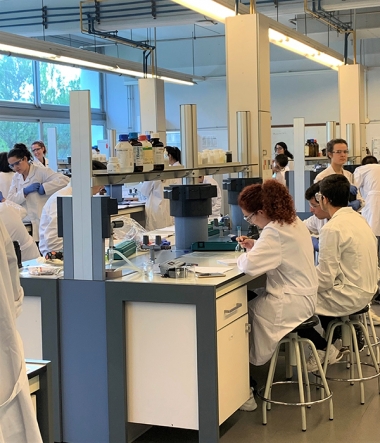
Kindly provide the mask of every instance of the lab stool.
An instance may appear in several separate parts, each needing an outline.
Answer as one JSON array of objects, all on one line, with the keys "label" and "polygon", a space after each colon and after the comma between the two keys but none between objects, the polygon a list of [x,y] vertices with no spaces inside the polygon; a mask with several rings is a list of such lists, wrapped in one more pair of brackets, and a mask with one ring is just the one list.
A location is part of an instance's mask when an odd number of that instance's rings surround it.
[{"label": "lab stool", "polygon": [[[344,347],[348,347],[349,351],[348,360],[336,363],[345,363],[350,370],[350,374],[348,378],[335,378],[327,376],[327,358],[323,366],[323,374],[327,380],[344,382],[348,382],[352,385],[358,381],[360,385],[360,401],[363,406],[365,402],[364,389],[364,382],[374,378],[378,378],[378,386],[380,394],[380,375],[379,366],[374,353],[372,344],[367,330],[360,318],[363,315],[366,322],[365,315],[369,310],[369,305],[361,310],[353,314],[345,316],[341,316],[340,319],[334,320],[330,323],[326,331],[327,343],[326,355],[328,355],[332,342],[335,329],[340,326],[342,330],[342,341]],[[361,362],[355,328],[356,325],[363,333],[365,342],[373,363]],[[370,366],[375,369],[375,374],[364,377],[362,371],[362,365]],[[357,376],[355,379],[355,365],[357,369]],[[319,377],[319,374],[314,374]]]},{"label": "lab stool", "polygon": [[[302,431],[306,431],[306,407],[329,400],[329,419],[333,421],[333,410],[332,393],[329,388],[322,369],[315,345],[308,339],[300,337],[297,332],[302,329],[310,329],[317,325],[319,321],[317,316],[313,316],[304,322],[288,334],[279,342],[271,359],[266,385],[260,389],[257,394],[263,401],[262,409],[263,419],[263,424],[267,425],[267,413],[271,408],[271,404],[275,404],[287,406],[297,406],[301,407],[301,411]],[[289,364],[296,367],[297,371],[298,381],[290,381],[292,380],[273,382],[276,367],[280,348],[283,343],[289,347]],[[285,402],[272,399],[272,390],[273,386],[281,384],[298,384],[299,396],[299,402]],[[320,375],[321,383],[311,383],[309,380],[303,343],[308,343],[317,362]],[[317,400],[311,400],[310,385],[325,389],[326,395]]]},{"label": "lab stool", "polygon": [[[376,348],[376,360],[379,366],[380,364],[380,350],[379,352],[380,339],[376,334],[376,332],[371,314],[370,309],[368,311],[363,314],[361,319],[363,324],[369,335],[369,337],[371,341],[372,346]],[[365,348],[367,348],[367,356],[370,356],[370,351],[367,345],[365,345]],[[369,305],[369,309],[370,307],[372,305]]]}]

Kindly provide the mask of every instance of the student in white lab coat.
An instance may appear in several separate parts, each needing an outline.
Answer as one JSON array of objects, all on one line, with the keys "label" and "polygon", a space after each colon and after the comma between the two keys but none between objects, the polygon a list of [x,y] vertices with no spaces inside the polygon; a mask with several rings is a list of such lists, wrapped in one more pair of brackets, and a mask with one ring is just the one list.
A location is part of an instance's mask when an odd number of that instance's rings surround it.
[{"label": "student in white lab coat", "polygon": [[24,208],[9,200],[1,199],[1,191],[0,193],[0,220],[2,220],[12,240],[18,242],[20,246],[22,262],[23,261],[31,260],[40,257],[40,254],[36,244],[33,239],[29,234],[22,220],[26,215],[26,211]]},{"label": "student in white lab coat", "polygon": [[290,169],[286,169],[287,166],[289,161],[287,156],[284,154],[277,154],[272,164],[272,171],[273,173],[272,178],[276,180],[280,183],[286,186],[285,172]]},{"label": "student in white lab coat", "polygon": [[146,197],[145,210],[146,223],[145,226],[146,230],[150,231],[166,227],[173,225],[173,219],[170,215],[170,200],[164,198],[164,187],[174,183],[169,180],[156,180],[152,181],[147,181],[142,184],[140,190],[141,194]]},{"label": "student in white lab coat", "polygon": [[45,144],[41,141],[34,141],[31,146],[31,150],[36,161],[41,165],[47,167],[49,166],[49,162],[47,158],[46,159],[47,150]]},{"label": "student in white lab coat", "polygon": [[308,229],[296,215],[293,201],[286,187],[274,180],[268,180],[261,184],[257,184],[245,187],[239,196],[238,203],[242,210],[245,219],[248,223],[256,225],[263,230],[258,240],[249,239],[245,236],[237,237],[239,242],[248,252],[243,254],[239,257],[237,265],[240,270],[254,277],[267,274],[266,292],[249,302],[249,313],[252,320],[252,332],[250,348],[250,362],[255,365],[264,365],[271,357],[277,344],[285,335],[314,314],[317,298],[317,277],[314,264],[313,249]]},{"label": "student in white lab coat", "polygon": [[169,165],[172,166],[181,166],[181,151],[176,147],[166,146],[165,149],[168,159]]},{"label": "student in white lab coat", "polygon": [[305,195],[306,200],[309,202],[310,211],[314,215],[302,221],[307,227],[311,234],[312,234],[318,237],[312,237],[313,246],[315,251],[319,251],[319,235],[322,228],[327,222],[329,217],[329,214],[321,208],[319,203],[315,200],[315,194],[319,192],[320,188],[319,183],[315,183],[306,190]]},{"label": "student in white lab coat", "polygon": [[47,167],[35,166],[31,161],[31,154],[25,145],[20,143],[15,145],[8,153],[8,161],[10,166],[16,173],[13,178],[9,192],[8,199],[26,208],[27,214],[25,221],[31,221],[33,230],[33,238],[37,243],[39,240],[39,225],[42,209],[48,198],[51,195],[68,184],[69,178],[60,173],[55,172]]},{"label": "student in white lab coat", "polygon": [[14,174],[14,173],[10,167],[9,167],[7,154],[6,152],[2,152],[1,154],[0,152],[0,191],[5,199],[6,198],[7,198]]},{"label": "student in white lab coat", "polygon": [[220,188],[218,182],[210,176],[199,176],[199,183],[201,183],[213,185],[217,187],[217,196],[212,198],[212,214],[208,216],[210,217],[208,218],[219,218],[221,215],[221,209],[222,197]]},{"label": "student in white lab coat", "polygon": [[23,290],[20,284],[18,266],[13,244],[4,224],[0,220],[0,311],[1,315],[0,328],[0,372],[1,376],[0,389],[0,443],[43,443],[39,430],[29,390],[29,386],[27,377],[22,343],[16,327],[16,318],[21,312],[23,297]]},{"label": "student in white lab coat", "polygon": [[[323,179],[320,183],[320,192],[316,195],[316,199],[320,204],[322,209],[329,213],[329,220],[321,230],[319,248],[319,263],[317,267],[318,281],[318,298],[316,312],[319,316],[322,328],[326,330],[328,323],[339,316],[352,314],[364,308],[372,299],[377,289],[377,245],[376,238],[364,218],[347,206],[350,189],[350,185],[347,179],[341,174],[334,174]],[[326,358],[325,351],[328,342],[314,329],[299,332],[305,337],[309,338],[316,346],[322,364]],[[335,363],[341,359],[342,353],[332,345],[328,358],[330,363]],[[313,354],[308,361],[308,371],[315,371],[317,367]]]},{"label": "student in white lab coat", "polygon": [[328,142],[326,148],[327,157],[330,158],[330,165],[316,176],[314,183],[321,181],[324,178],[333,174],[340,174],[345,176],[348,180],[351,186],[350,189],[350,194],[355,195],[356,199],[349,202],[350,207],[357,211],[364,206],[364,202],[361,196],[357,191],[352,173],[344,169],[343,166],[347,161],[349,152],[347,142],[343,139],[333,139]]}]

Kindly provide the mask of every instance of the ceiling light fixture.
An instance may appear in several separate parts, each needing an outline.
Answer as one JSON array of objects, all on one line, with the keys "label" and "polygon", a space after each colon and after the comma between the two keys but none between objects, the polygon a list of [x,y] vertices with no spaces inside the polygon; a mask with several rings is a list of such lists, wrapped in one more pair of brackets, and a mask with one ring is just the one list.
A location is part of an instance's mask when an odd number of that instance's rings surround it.
[{"label": "ceiling light fixture", "polygon": [[172,0],[176,3],[193,10],[201,14],[218,21],[224,23],[226,18],[229,17],[234,16],[235,14],[233,7],[231,9],[231,2],[220,0],[221,1],[207,0]]},{"label": "ceiling light fixture", "polygon": [[0,53],[9,56],[19,57],[42,61],[50,63],[54,63],[93,70],[105,73],[135,77],[140,78],[146,77],[150,78],[155,77],[166,81],[184,85],[194,85],[196,80],[205,80],[203,78],[161,68],[157,68],[157,75],[153,75],[149,65],[146,76],[142,71],[142,64],[76,48],[8,33],[0,32]]},{"label": "ceiling light fixture", "polygon": [[309,45],[297,39],[291,37],[283,33],[273,29],[269,28],[268,34],[270,42],[276,45],[288,50],[296,53],[309,59],[329,67],[330,69],[338,70],[338,67],[344,65],[343,59],[337,52],[335,57],[320,50],[313,45]]}]

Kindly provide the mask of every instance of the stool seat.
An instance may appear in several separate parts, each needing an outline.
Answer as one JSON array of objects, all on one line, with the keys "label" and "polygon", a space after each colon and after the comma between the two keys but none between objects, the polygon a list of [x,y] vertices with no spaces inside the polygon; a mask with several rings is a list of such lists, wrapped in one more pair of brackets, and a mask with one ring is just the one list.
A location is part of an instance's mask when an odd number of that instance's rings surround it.
[{"label": "stool seat", "polygon": [[309,329],[314,327],[318,325],[319,321],[318,317],[315,315],[313,315],[313,316],[306,320],[295,328],[292,332],[296,332],[300,330]]},{"label": "stool seat", "polygon": [[[365,313],[369,311],[369,307],[371,306],[367,305],[364,308],[354,313],[348,315],[357,315]],[[340,317],[342,317],[341,315]]]}]

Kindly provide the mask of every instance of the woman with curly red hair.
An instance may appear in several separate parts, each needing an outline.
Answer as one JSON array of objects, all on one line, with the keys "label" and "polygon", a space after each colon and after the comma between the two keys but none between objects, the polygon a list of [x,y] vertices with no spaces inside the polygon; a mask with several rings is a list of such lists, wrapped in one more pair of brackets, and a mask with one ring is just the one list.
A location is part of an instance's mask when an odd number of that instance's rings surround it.
[{"label": "woman with curly red hair", "polygon": [[262,231],[259,240],[253,240],[241,235],[237,240],[248,251],[239,257],[237,265],[240,270],[254,277],[266,274],[267,278],[265,291],[249,302],[249,311],[252,324],[252,337],[250,349],[250,362],[255,365],[264,365],[271,357],[277,344],[285,335],[314,314],[317,295],[318,281],[314,261],[313,247],[308,230],[301,220],[297,217],[293,201],[286,187],[275,180],[268,180],[261,184],[254,184],[243,189],[239,196],[238,203],[247,222],[258,226]]}]

